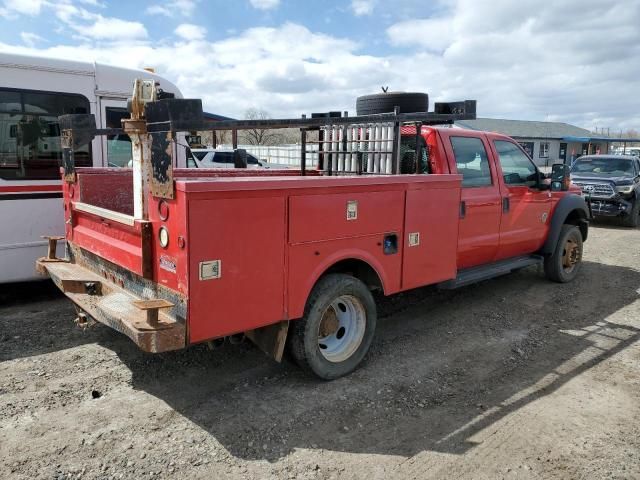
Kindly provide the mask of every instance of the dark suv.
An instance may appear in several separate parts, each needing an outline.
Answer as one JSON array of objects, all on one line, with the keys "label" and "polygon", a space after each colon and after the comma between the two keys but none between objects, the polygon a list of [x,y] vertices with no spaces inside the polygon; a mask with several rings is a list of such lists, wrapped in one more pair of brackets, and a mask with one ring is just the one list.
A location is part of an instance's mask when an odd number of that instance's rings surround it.
[{"label": "dark suv", "polygon": [[594,216],[611,216],[620,217],[625,226],[636,227],[640,221],[640,158],[633,156],[607,155],[590,155],[579,157],[571,167],[571,181],[582,189],[583,195],[590,197]]}]

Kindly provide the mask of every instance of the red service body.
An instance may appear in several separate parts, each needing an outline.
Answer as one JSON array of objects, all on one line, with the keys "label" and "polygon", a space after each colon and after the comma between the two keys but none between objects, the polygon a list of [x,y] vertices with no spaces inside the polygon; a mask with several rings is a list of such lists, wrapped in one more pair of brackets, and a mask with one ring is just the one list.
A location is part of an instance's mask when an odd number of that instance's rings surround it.
[{"label": "red service body", "polygon": [[[69,259],[44,259],[39,263],[84,313],[130,336],[144,351],[159,352],[243,333],[264,347],[264,332],[271,332],[281,340],[271,353],[280,358],[288,323],[304,317],[313,289],[326,274],[342,273],[355,276],[371,289],[379,289],[386,295],[427,285],[454,287],[541,261],[554,250],[562,224],[578,226],[586,240],[586,216],[580,208],[557,207],[577,189],[557,190],[519,180],[540,174],[513,139],[501,135],[453,128],[422,126],[419,134],[428,153],[427,173],[391,175],[329,175],[319,170],[303,175],[293,170],[227,170],[173,169],[173,199],[148,195],[148,220],[137,220],[133,218],[132,170],[77,168],[75,182],[64,184],[65,220]],[[403,139],[416,137],[414,126],[401,130]]]}]

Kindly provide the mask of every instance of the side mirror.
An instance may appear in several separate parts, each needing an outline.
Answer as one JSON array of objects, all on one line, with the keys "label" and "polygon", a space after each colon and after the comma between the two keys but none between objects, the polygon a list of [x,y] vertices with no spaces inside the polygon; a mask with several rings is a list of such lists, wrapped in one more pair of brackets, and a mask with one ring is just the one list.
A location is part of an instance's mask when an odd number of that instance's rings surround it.
[{"label": "side mirror", "polygon": [[522,180],[521,176],[517,173],[508,173],[503,176],[505,185],[514,185],[521,184]]},{"label": "side mirror", "polygon": [[535,188],[541,191],[551,190],[550,189],[550,182],[545,181],[549,178],[549,176],[542,172],[538,170],[536,174],[537,176],[537,182],[535,186]]},{"label": "side mirror", "polygon": [[551,191],[566,191],[569,189],[571,181],[570,178],[570,169],[568,165],[562,164],[552,164],[551,181]]}]

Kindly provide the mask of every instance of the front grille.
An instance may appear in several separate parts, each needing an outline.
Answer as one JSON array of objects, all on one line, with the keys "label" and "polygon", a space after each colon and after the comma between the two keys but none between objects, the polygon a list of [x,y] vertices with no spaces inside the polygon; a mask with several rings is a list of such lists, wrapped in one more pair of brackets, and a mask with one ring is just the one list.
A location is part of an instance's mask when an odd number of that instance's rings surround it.
[{"label": "front grille", "polygon": [[604,183],[594,183],[572,182],[576,185],[579,186],[584,194],[590,195],[596,197],[601,197],[608,198],[613,196],[615,192],[613,188],[610,184]]}]

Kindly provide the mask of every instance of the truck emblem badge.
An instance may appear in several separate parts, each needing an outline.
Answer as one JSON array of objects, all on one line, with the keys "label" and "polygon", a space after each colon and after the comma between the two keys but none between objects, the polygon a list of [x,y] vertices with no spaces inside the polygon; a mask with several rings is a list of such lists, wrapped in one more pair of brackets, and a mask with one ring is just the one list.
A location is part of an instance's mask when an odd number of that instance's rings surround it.
[{"label": "truck emblem badge", "polygon": [[545,213],[542,213],[541,218],[541,222],[544,223],[545,223],[548,217],[548,213],[547,212],[543,212]]},{"label": "truck emblem badge", "polygon": [[409,233],[408,238],[408,243],[409,247],[418,246],[420,242],[420,236],[419,232],[414,232],[416,233]]},{"label": "truck emblem badge", "polygon": [[172,258],[165,255],[161,255],[159,259],[159,264],[160,268],[161,268],[172,273],[176,273],[176,263],[175,259]]},{"label": "truck emblem badge", "polygon": [[354,200],[347,202],[347,211],[346,218],[348,221],[351,220],[355,220],[357,219],[358,211],[358,202]]},{"label": "truck emblem badge", "polygon": [[210,261],[199,262],[199,279],[204,280],[217,279],[221,277],[221,260],[214,260]]}]

